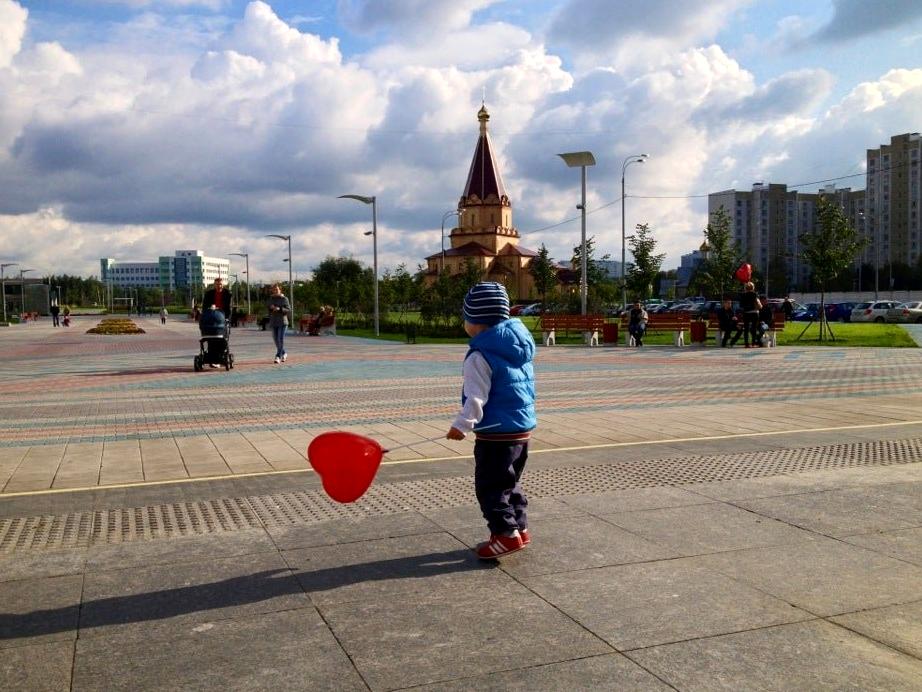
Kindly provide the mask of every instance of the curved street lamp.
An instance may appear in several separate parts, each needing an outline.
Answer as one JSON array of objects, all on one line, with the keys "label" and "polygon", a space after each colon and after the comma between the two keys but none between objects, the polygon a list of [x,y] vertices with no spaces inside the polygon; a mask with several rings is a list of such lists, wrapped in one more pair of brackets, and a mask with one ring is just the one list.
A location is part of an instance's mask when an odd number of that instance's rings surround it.
[{"label": "curved street lamp", "polygon": [[440,274],[444,272],[445,256],[445,237],[444,232],[445,222],[449,217],[453,215],[458,217],[460,224],[460,211],[456,210],[449,210],[443,214],[441,222],[441,261],[439,273]]},{"label": "curved street lamp", "polygon": [[373,228],[371,232],[365,232],[364,235],[371,235],[373,239],[373,262],[374,280],[373,284],[374,292],[374,327],[376,336],[380,336],[379,325],[379,303],[378,280],[377,243],[376,214],[376,197],[351,194],[338,196],[341,199],[352,199],[363,203],[372,205],[373,221]]},{"label": "curved street lamp", "polygon": [[[246,263],[244,272],[246,276],[247,280],[247,313],[248,315],[252,314],[250,296],[250,279],[249,274],[248,253],[245,252],[241,253],[229,253],[229,256],[237,256],[244,257]],[[293,301],[293,295],[292,298]]]},{"label": "curved street lamp", "polygon": [[14,266],[18,266],[18,263],[13,262],[11,263],[0,263],[0,285],[2,285],[3,321],[6,322],[8,318],[7,313],[5,290],[5,278],[3,273],[6,267]]},{"label": "curved street lamp", "polygon": [[596,162],[592,153],[588,151],[570,153],[558,154],[564,161],[568,167],[579,167],[581,171],[581,203],[577,206],[581,211],[581,276],[580,280],[581,314],[586,316],[587,312],[588,278],[588,264],[586,240],[586,166],[594,166]]},{"label": "curved street lamp", "polygon": [[626,205],[625,182],[625,175],[627,167],[633,163],[643,163],[648,158],[647,154],[631,155],[625,159],[622,166],[621,187],[622,209],[622,232],[621,255],[621,272],[622,294],[622,309],[626,309],[627,304],[625,275],[626,271],[626,246],[625,223],[625,209]]}]

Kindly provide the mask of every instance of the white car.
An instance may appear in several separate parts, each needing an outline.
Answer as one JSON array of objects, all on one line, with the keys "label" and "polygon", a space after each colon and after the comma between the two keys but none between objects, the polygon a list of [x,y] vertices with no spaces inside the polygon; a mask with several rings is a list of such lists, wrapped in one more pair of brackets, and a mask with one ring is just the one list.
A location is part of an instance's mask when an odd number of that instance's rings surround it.
[{"label": "white car", "polygon": [[899,304],[895,301],[874,301],[870,302],[862,302],[857,304],[851,313],[851,322],[873,322],[882,323],[886,321],[887,313],[891,308],[894,308]]},{"label": "white car", "polygon": [[922,323],[922,302],[915,301],[903,303],[889,310],[885,318],[886,322],[891,323]]}]

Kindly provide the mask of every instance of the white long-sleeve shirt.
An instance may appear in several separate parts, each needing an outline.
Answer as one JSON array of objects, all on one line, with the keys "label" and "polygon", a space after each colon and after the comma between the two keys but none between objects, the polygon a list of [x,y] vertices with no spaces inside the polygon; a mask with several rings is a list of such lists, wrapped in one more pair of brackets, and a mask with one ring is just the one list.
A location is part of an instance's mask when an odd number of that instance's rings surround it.
[{"label": "white long-sleeve shirt", "polygon": [[451,426],[466,434],[472,432],[474,428],[483,418],[483,409],[488,400],[491,387],[492,369],[481,353],[474,351],[465,360],[462,368],[464,404]]}]

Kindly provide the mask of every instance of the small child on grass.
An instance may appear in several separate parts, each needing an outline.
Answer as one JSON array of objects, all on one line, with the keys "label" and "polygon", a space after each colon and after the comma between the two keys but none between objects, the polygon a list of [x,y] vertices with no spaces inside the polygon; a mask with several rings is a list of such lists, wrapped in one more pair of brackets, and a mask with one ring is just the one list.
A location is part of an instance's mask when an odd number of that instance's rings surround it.
[{"label": "small child on grass", "polygon": [[499,283],[483,282],[475,285],[466,293],[463,310],[465,331],[471,338],[463,366],[462,407],[447,434],[447,439],[460,440],[473,431],[476,435],[474,450],[476,495],[491,534],[489,540],[478,545],[474,550],[479,558],[490,560],[521,550],[530,542],[526,515],[527,499],[520,485],[520,479],[527,459],[530,434],[536,425],[533,359],[536,348],[531,334],[521,321],[509,318],[509,301],[505,288]]}]

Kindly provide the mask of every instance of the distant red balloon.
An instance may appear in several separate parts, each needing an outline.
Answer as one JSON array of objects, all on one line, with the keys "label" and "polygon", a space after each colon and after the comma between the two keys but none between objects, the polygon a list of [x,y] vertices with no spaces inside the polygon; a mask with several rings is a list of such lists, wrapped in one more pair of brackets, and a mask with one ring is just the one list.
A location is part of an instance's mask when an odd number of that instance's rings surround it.
[{"label": "distant red balloon", "polygon": [[743,263],[736,271],[735,276],[741,283],[745,283],[750,281],[752,277],[752,266],[748,263]]},{"label": "distant red balloon", "polygon": [[333,501],[350,504],[360,498],[370,486],[375,476],[385,451],[375,440],[353,433],[336,431],[323,433],[312,440],[307,449],[307,455],[311,465],[321,478],[324,490]]}]

